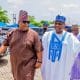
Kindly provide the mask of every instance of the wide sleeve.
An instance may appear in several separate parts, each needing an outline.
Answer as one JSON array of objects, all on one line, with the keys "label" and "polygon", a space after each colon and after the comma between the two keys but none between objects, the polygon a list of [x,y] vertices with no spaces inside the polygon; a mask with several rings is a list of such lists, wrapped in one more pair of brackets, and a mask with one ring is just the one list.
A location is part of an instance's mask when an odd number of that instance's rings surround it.
[{"label": "wide sleeve", "polygon": [[79,53],[80,51],[80,43],[78,39],[74,36],[73,37],[73,47],[74,53]]},{"label": "wide sleeve", "polygon": [[71,37],[70,41],[71,39],[70,43],[71,41],[70,45],[71,43],[71,47],[73,51],[73,55],[76,57],[80,51],[80,42],[72,33]]},{"label": "wide sleeve", "polygon": [[48,32],[45,32],[43,36],[42,37],[42,42],[43,48],[46,48],[48,46],[46,41],[49,39],[47,38]]},{"label": "wide sleeve", "polygon": [[12,36],[13,31],[9,31],[11,32],[8,32],[6,37],[2,44],[2,45],[7,46],[9,46],[9,43]]}]

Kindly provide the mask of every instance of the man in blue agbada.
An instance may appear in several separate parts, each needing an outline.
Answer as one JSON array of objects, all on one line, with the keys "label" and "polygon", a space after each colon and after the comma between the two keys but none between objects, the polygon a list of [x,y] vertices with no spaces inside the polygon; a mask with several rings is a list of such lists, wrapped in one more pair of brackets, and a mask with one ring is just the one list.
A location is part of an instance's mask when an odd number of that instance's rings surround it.
[{"label": "man in blue agbada", "polygon": [[42,79],[45,80],[70,80],[70,76],[71,68],[73,64],[75,58],[80,50],[80,42],[74,37],[72,33],[69,33],[64,30],[66,18],[64,16],[58,15],[57,15],[55,19],[55,21],[54,25],[55,29],[54,31],[52,30],[53,31],[45,32],[45,34],[43,36],[42,40],[43,50],[44,48],[43,53],[42,69]]}]

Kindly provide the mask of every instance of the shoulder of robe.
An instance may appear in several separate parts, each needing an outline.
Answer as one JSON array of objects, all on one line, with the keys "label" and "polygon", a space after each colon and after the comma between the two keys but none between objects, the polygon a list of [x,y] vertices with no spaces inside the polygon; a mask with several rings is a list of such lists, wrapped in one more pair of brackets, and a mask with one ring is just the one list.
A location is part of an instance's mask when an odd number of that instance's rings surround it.
[{"label": "shoulder of robe", "polygon": [[29,31],[34,35],[39,35],[37,34],[39,33],[34,30],[30,28],[29,27]]},{"label": "shoulder of robe", "polygon": [[54,32],[52,31],[48,31],[50,32],[45,32],[43,36],[49,36]]},{"label": "shoulder of robe", "polygon": [[70,41],[73,41],[74,35],[71,33],[67,32],[66,38]]},{"label": "shoulder of robe", "polygon": [[13,33],[14,32],[18,30],[16,29],[12,30],[7,33],[7,36],[11,36]]},{"label": "shoulder of robe", "polygon": [[50,37],[53,32],[54,31],[48,31],[50,32],[45,32],[43,36],[42,35],[42,39],[46,39],[50,38]]},{"label": "shoulder of robe", "polygon": [[71,37],[73,37],[73,34],[68,32],[68,36]]}]

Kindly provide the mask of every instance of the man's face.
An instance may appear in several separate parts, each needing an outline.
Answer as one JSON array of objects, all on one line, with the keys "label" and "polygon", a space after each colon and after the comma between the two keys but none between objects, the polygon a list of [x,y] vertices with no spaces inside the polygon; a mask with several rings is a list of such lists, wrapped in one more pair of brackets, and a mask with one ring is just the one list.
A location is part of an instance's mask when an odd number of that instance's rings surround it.
[{"label": "man's face", "polygon": [[28,21],[21,21],[23,22],[19,22],[19,27],[23,28],[28,27],[29,23]]},{"label": "man's face", "polygon": [[54,25],[55,27],[56,33],[60,34],[60,32],[61,34],[64,28],[65,24],[66,23],[59,22],[56,21]]},{"label": "man's face", "polygon": [[72,32],[75,36],[77,36],[79,32],[79,28],[76,26],[74,27],[73,25]]}]

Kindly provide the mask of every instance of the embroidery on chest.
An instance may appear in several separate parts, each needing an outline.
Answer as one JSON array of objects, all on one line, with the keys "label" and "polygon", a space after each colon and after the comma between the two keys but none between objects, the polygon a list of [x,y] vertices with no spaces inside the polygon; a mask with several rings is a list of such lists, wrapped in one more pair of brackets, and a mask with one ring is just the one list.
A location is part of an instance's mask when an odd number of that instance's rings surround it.
[{"label": "embroidery on chest", "polygon": [[55,34],[53,34],[51,40],[50,39],[49,52],[49,60],[52,60],[50,61],[55,62],[57,59],[59,61],[61,57],[62,49],[62,42],[64,39],[65,35],[63,36],[61,42]]}]

